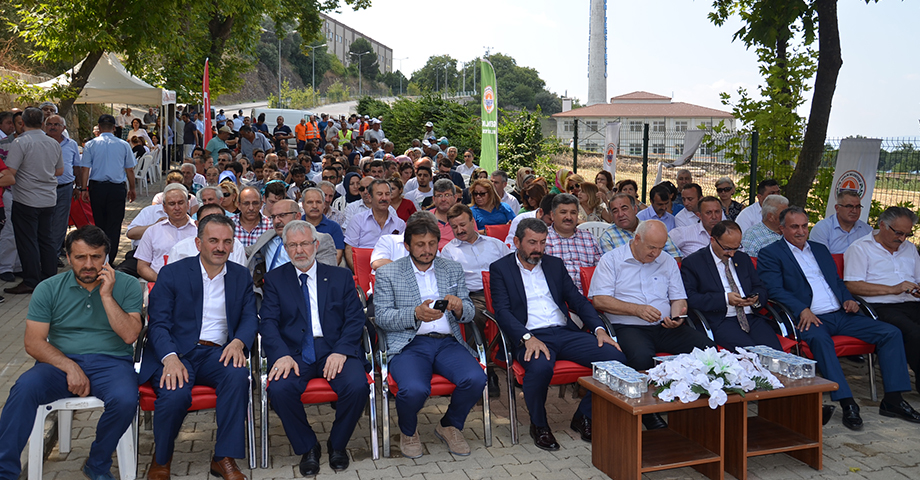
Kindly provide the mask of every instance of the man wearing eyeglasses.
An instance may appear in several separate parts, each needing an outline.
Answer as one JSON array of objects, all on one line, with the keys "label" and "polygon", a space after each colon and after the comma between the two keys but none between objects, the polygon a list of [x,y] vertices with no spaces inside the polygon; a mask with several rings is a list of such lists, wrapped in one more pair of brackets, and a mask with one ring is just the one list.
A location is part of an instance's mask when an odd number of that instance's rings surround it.
[{"label": "man wearing eyeglasses", "polygon": [[[265,261],[266,273],[292,260],[283,247],[282,236],[284,228],[289,222],[300,219],[302,214],[298,205],[295,201],[288,199],[277,201],[272,207],[272,213],[269,217],[274,229],[263,234],[255,244],[247,248],[247,255],[252,262],[255,251],[260,251]],[[329,265],[337,266],[335,247],[332,237],[327,234],[317,232],[316,237],[318,241],[316,259],[320,262]]]},{"label": "man wearing eyeglasses", "polygon": [[838,192],[835,207],[836,213],[817,222],[811,230],[809,240],[825,245],[829,250],[831,254],[843,254],[852,243],[861,238],[872,233],[873,228],[859,218],[863,207],[858,192],[851,190],[842,190]]},{"label": "man wearing eyeglasses", "polygon": [[[701,311],[708,321],[713,331],[714,341],[720,346],[731,351],[740,346],[766,345],[778,350],[783,349],[767,319],[757,314],[756,310],[767,301],[767,290],[761,281],[749,256],[740,250],[742,233],[736,222],[723,221],[715,224],[711,229],[708,248],[702,248],[689,255],[683,260],[680,271],[687,296],[688,308]],[[714,207],[719,208],[718,199],[714,199]]]},{"label": "man wearing eyeglasses", "polygon": [[874,234],[864,236],[853,242],[844,255],[844,282],[851,293],[861,296],[872,305],[881,320],[895,326],[901,330],[907,362],[916,375],[920,372],[920,305],[920,256],[915,245],[907,240],[913,235],[913,229],[917,222],[917,215],[907,208],[894,206],[887,209],[879,216],[879,230]]}]

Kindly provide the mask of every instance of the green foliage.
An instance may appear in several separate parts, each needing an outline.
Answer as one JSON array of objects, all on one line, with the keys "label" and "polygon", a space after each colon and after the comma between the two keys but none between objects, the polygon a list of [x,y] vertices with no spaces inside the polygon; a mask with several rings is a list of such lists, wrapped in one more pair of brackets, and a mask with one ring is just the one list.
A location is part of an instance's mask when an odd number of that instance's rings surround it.
[{"label": "green foliage", "polygon": [[[377,80],[388,86],[394,94],[398,95],[404,93],[409,81],[403,74],[402,72],[397,70],[396,72],[388,72],[380,76]],[[404,89],[401,93],[400,88]]]},{"label": "green foliage", "polygon": [[831,191],[834,173],[834,168],[827,167],[819,168],[815,179],[815,183],[810,191],[805,208],[809,215],[810,222],[815,223],[825,217],[826,210],[829,197]]},{"label": "green foliage", "polygon": [[345,76],[345,66],[341,62],[336,56],[329,56],[330,64],[330,70],[336,75],[340,77]]},{"label": "green foliage", "polygon": [[356,109],[357,113],[361,115],[367,115],[372,118],[376,118],[389,113],[390,111],[390,107],[387,103],[369,96],[363,96],[358,102]]},{"label": "green foliage", "polygon": [[322,99],[319,94],[319,92],[308,87],[301,89],[292,88],[286,79],[282,84],[281,96],[284,102],[279,102],[275,93],[269,93],[269,108],[285,108],[305,110],[311,109],[321,103]]},{"label": "green foliage", "polygon": [[418,83],[414,82],[410,82],[406,88],[406,93],[411,96],[418,96],[422,94],[422,90]]},{"label": "green foliage", "polygon": [[350,87],[343,84],[341,80],[336,80],[333,84],[329,86],[326,92],[327,102],[330,103],[337,103],[347,101],[350,99]]},{"label": "green foliage", "polygon": [[387,138],[395,144],[398,153],[409,147],[413,139],[419,138],[427,121],[432,121],[436,126],[438,134],[447,137],[451,144],[462,150],[472,148],[478,152],[481,141],[481,127],[478,117],[472,116],[467,108],[457,103],[444,100],[436,96],[428,94],[416,99],[402,97],[389,106],[383,102],[366,97],[360,100],[357,109],[358,113],[373,116],[385,116],[384,128]]},{"label": "green foliage", "polygon": [[514,175],[520,167],[529,167],[533,169],[536,175],[552,179],[556,166],[552,161],[550,155],[556,152],[555,139],[544,140],[540,121],[544,117],[538,107],[536,112],[529,112],[525,110],[514,112],[500,111],[498,131],[498,168]]},{"label": "green foliage", "polygon": [[[349,58],[352,65],[360,65],[360,74],[365,78],[373,81],[377,78],[379,71],[379,66],[377,57],[370,42],[364,38],[358,38],[349,46]],[[356,55],[365,52],[370,52],[364,55]]]},{"label": "green foliage", "polygon": [[411,81],[416,84],[421,91],[426,92],[456,91],[458,83],[458,75],[457,67],[458,61],[448,55],[442,55],[438,56],[431,56],[423,67],[412,74]]}]

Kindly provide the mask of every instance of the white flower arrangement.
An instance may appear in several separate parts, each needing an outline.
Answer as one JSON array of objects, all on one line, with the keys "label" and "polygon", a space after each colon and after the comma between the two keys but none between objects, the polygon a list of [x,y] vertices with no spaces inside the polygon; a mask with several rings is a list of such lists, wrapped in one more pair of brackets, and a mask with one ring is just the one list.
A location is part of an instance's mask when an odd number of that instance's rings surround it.
[{"label": "white flower arrangement", "polygon": [[663,401],[673,401],[677,399],[684,403],[696,401],[702,395],[708,395],[710,408],[714,409],[726,403],[729,393],[742,395],[755,389],[770,390],[783,387],[782,383],[768,370],[761,365],[758,355],[738,346],[736,353],[711,347],[704,350],[696,348],[690,353],[674,356],[648,371],[651,382],[657,387],[654,394]]}]

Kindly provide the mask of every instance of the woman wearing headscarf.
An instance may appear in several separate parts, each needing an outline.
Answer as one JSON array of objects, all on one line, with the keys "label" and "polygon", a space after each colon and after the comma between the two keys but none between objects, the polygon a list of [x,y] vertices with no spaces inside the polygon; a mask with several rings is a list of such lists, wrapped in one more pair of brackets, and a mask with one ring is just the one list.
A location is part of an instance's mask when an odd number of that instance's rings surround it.
[{"label": "woman wearing headscarf", "polygon": [[550,193],[557,194],[562,193],[566,193],[566,183],[569,175],[573,174],[572,171],[565,168],[561,168],[556,171],[554,185],[550,191]]}]

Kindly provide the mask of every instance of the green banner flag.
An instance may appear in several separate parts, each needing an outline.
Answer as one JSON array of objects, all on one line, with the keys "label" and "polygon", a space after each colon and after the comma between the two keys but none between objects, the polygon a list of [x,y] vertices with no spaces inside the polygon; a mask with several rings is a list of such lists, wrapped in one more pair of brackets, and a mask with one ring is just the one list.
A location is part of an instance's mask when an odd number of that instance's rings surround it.
[{"label": "green banner flag", "polygon": [[481,119],[482,123],[481,142],[480,167],[491,173],[497,169],[498,162],[497,155],[498,140],[497,129],[498,110],[497,105],[497,85],[493,66],[487,59],[481,59]]}]

